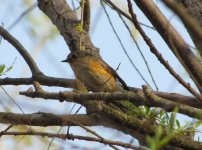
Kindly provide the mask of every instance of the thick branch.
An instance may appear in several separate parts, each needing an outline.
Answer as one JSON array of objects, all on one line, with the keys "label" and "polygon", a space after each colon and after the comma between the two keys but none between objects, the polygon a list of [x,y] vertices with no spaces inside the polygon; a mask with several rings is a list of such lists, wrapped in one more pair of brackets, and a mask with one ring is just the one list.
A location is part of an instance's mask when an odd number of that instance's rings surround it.
[{"label": "thick branch", "polygon": [[86,126],[92,126],[101,125],[101,123],[95,116],[91,115],[78,114],[76,115],[57,115],[49,113],[43,113],[27,114],[19,114],[13,113],[7,112],[9,113],[1,112],[0,113],[0,123],[8,124],[21,125],[41,126],[67,126],[69,125],[74,126],[78,126],[78,124],[75,124],[71,121],[73,120],[74,122],[78,122],[83,125]]},{"label": "thick branch", "polygon": [[163,0],[164,3],[173,11],[178,15],[186,27],[190,34],[193,40],[193,41],[198,49],[200,53],[201,57],[202,57],[202,28],[197,20],[194,19],[196,18],[192,18],[192,17],[184,7],[175,1],[167,0]]},{"label": "thick branch", "polygon": [[[198,0],[180,0],[176,1],[183,5],[186,10],[188,11],[189,15],[186,15],[187,18],[195,18],[195,20],[197,20],[200,25],[201,28],[200,31],[202,30],[202,14],[201,16],[202,12],[202,1]],[[193,41],[199,51],[201,55],[202,58],[202,44],[201,40],[197,39],[195,35],[191,32],[192,28],[191,27],[191,31],[190,29],[186,27]],[[186,26],[186,24],[184,25]],[[192,17],[189,17],[190,16]]]},{"label": "thick branch", "polygon": [[150,50],[158,59],[165,67],[173,76],[177,80],[191,93],[199,100],[202,102],[202,98],[190,85],[190,84],[185,82],[175,71],[169,64],[162,56],[158,51],[157,49],[149,38],[145,33],[139,24],[137,20],[137,18],[133,11],[132,4],[130,0],[128,0],[128,8],[130,13],[132,17],[132,22],[136,28],[142,36],[144,40],[150,48]]},{"label": "thick branch", "polygon": [[[191,106],[197,108],[202,108],[202,103],[198,101],[194,97],[190,96],[187,96],[175,93],[169,93],[158,91],[159,92],[155,91],[152,91],[153,93],[162,98],[167,99],[171,101],[178,102],[176,103],[181,103],[185,105]],[[130,89],[129,87],[130,91],[134,91],[135,93],[139,92],[143,92],[143,90],[139,88],[130,87]]]},{"label": "thick branch", "polygon": [[101,125],[110,128],[116,129],[125,133],[125,134],[129,134],[137,138],[141,143],[145,143],[145,136],[144,136],[140,134],[135,131],[130,131],[132,130],[124,126],[120,126],[105,117],[93,114],[85,115],[87,114],[67,115],[57,115],[49,113],[45,113],[39,112],[41,113],[28,114],[24,114],[10,113],[0,112],[0,123],[9,124],[19,125],[44,126],[78,126],[78,123],[82,125],[83,126],[99,126]]},{"label": "thick branch", "polygon": [[[38,6],[50,19],[57,27],[60,32],[60,33],[64,38],[71,51],[80,50],[80,40],[79,42],[80,36],[80,32],[78,29],[79,22],[74,11],[72,11],[68,4],[67,4],[65,0],[38,0]],[[94,47],[93,43],[91,42],[90,38],[87,33],[82,33],[82,46],[85,47],[85,50],[91,50],[91,51],[96,53],[96,55],[100,55],[98,53],[98,49]]]},{"label": "thick branch", "polygon": [[152,94],[146,94],[148,95],[152,95],[148,98],[143,92],[134,93],[130,92],[123,92],[105,93],[101,92],[97,93],[79,93],[69,92],[51,93],[43,91],[39,92],[27,91],[25,92],[20,92],[21,95],[24,95],[30,97],[37,98],[52,99],[56,100],[72,102],[76,102],[82,105],[87,106],[88,106],[88,100],[101,100],[109,102],[119,100],[123,100],[123,99],[131,101],[134,105],[138,106],[143,105],[150,107],[160,107],[167,111],[173,111],[177,106],[179,109],[179,113],[181,113],[197,119],[202,119],[201,111],[200,110],[193,107],[188,106],[161,98],[155,95],[150,92]]},{"label": "thick branch", "polygon": [[[0,79],[0,85],[32,85],[33,83],[33,81],[38,81],[41,85],[48,86],[56,86],[70,88],[76,88],[76,80],[70,79],[57,78],[45,76],[39,76],[34,80],[31,78],[8,78]],[[181,103],[185,105],[191,106],[197,108],[202,108],[202,103],[198,102],[194,97],[181,95],[181,94],[174,93],[158,92],[154,91],[154,94],[158,95],[159,97],[163,98],[176,102]],[[142,92],[142,89],[138,88],[130,87],[130,91],[134,91],[135,93],[140,92]]]},{"label": "thick branch", "polygon": [[185,69],[189,74],[201,93],[202,93],[202,66],[201,64],[194,55],[183,39],[169,22],[161,12],[156,6],[152,0],[137,0],[139,1],[134,0],[134,1],[140,8],[150,21],[171,49],[175,55],[184,67]]}]

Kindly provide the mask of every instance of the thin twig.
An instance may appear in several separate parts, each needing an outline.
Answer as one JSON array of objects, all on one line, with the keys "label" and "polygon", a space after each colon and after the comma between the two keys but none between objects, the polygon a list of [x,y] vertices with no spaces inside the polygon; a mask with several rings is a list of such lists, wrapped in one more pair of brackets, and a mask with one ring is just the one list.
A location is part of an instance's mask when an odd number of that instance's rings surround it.
[{"label": "thin twig", "polygon": [[80,50],[83,50],[83,36],[82,36],[84,31],[83,30],[84,16],[84,12],[85,6],[84,8],[85,2],[85,0],[82,0],[81,3],[81,16],[80,29],[80,38],[79,36],[80,40],[79,38],[79,44]]},{"label": "thin twig", "polygon": [[10,95],[2,86],[0,86],[1,88],[10,99],[20,110],[23,114],[25,114],[23,110],[22,109],[18,104]]},{"label": "thin twig", "polygon": [[120,146],[125,148],[129,148],[135,150],[146,150],[146,148],[140,146],[136,146],[126,143],[119,141],[115,141],[103,139],[96,138],[88,136],[84,136],[69,134],[57,134],[53,133],[39,132],[8,132],[1,134],[4,135],[12,135],[16,136],[23,135],[32,135],[44,137],[54,137],[64,140],[74,140],[78,139],[76,140],[92,141],[99,142],[106,145],[106,144],[111,145],[115,145]]},{"label": "thin twig", "polygon": [[34,3],[34,4],[24,11],[23,11],[19,17],[5,29],[9,30],[8,31],[10,30],[19,23],[22,18],[35,8],[37,7],[37,3]]},{"label": "thin twig", "polygon": [[132,34],[132,33],[129,27],[123,18],[120,14],[121,13],[117,13],[119,14],[119,16],[124,24],[128,31],[136,46],[143,60],[144,61],[150,76],[157,91],[158,91],[158,87],[155,80],[153,75],[151,71],[148,63],[145,57],[138,44],[136,40]]},{"label": "thin twig", "polygon": [[121,40],[114,27],[112,23],[108,13],[107,13],[106,9],[103,4],[101,0],[101,4],[107,17],[111,27],[112,27],[112,29],[122,48],[128,59],[132,65],[133,67],[137,72],[144,82],[152,88],[150,85],[141,73],[137,67],[133,62],[124,46]]},{"label": "thin twig", "polygon": [[38,67],[37,66],[33,59],[27,51],[16,38],[15,38],[8,32],[2,27],[0,25],[0,33],[4,39],[5,39],[16,48],[16,49],[21,55],[24,59],[29,67],[31,71],[33,76],[41,75],[42,74]]},{"label": "thin twig", "polygon": [[[130,16],[126,13],[113,3],[109,0],[101,0],[103,1],[109,6],[123,16],[132,22],[132,20],[131,16]],[[146,24],[139,22],[139,24],[155,31],[157,30],[152,26],[150,26]],[[190,46],[188,43],[187,46],[188,44],[190,48],[191,47],[191,48],[196,50],[196,48],[192,46]]]},{"label": "thin twig", "polygon": [[[94,131],[90,129],[78,122],[72,121],[73,123],[79,126],[85,130],[93,135],[94,135],[99,138],[99,139],[105,141],[103,140],[107,140],[105,139]],[[117,148],[111,144],[109,144],[110,148],[111,146],[112,148],[117,150]]]},{"label": "thin twig", "polygon": [[0,132],[0,138],[1,136],[1,135],[8,131],[10,129],[15,125],[12,124],[10,125],[4,130]]},{"label": "thin twig", "polygon": [[84,14],[83,19],[83,28],[86,32],[87,34],[89,32],[90,26],[90,21],[91,17],[90,19],[91,14],[90,7],[90,0],[85,0],[84,7],[84,12],[83,16]]},{"label": "thin twig", "polygon": [[[103,1],[107,4],[113,9],[115,10],[129,20],[132,21],[132,20],[131,16],[130,16],[122,10],[119,8],[113,3],[109,0],[101,0]],[[140,22],[139,23],[139,24],[153,30],[155,30],[155,28],[153,27]]]},{"label": "thin twig", "polygon": [[43,76],[36,76],[38,77],[34,79],[32,78],[6,78],[0,79],[0,85],[32,85],[33,83],[33,81],[37,81],[42,85],[51,86],[55,86],[71,88],[75,88],[75,80],[73,79],[67,79],[51,77],[42,75]]}]

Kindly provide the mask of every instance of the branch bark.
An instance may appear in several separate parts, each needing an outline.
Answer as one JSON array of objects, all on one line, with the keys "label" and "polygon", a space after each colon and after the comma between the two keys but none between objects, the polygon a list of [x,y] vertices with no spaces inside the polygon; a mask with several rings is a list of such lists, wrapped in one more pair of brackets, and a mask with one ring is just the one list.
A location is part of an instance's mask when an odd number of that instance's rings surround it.
[{"label": "branch bark", "polygon": [[37,76],[42,75],[42,72],[41,72],[36,64],[33,59],[27,51],[21,44],[17,39],[16,39],[8,32],[2,27],[0,25],[0,33],[4,39],[6,39],[9,43],[13,45],[23,58],[26,62],[30,69],[32,73],[33,78],[34,77]]},{"label": "branch bark", "polygon": [[147,17],[170,48],[177,58],[181,63],[192,79],[198,88],[201,93],[202,93],[202,75],[201,77],[202,71],[202,65],[192,52],[183,39],[169,22],[157,7],[152,0],[144,0],[138,1],[134,0],[134,1]]},{"label": "branch bark", "polygon": [[130,0],[128,0],[128,8],[130,13],[132,17],[132,22],[136,28],[142,36],[144,40],[150,48],[150,50],[158,59],[165,67],[176,80],[180,83],[191,93],[200,101],[202,102],[202,96],[195,91],[190,85],[190,84],[185,82],[175,71],[169,64],[162,56],[158,51],[156,47],[154,45],[151,40],[145,33],[139,24],[137,20],[137,18],[133,11],[132,4]]},{"label": "branch bark", "polygon": [[136,106],[139,106],[144,105],[150,107],[158,107],[162,108],[167,111],[174,111],[176,107],[179,109],[179,113],[181,113],[197,119],[202,119],[201,111],[198,109],[193,108],[195,107],[188,106],[161,98],[152,93],[149,89],[145,89],[145,93],[141,92],[137,93],[129,92],[123,92],[105,93],[101,92],[95,93],[81,93],[67,92],[53,93],[42,91],[37,92],[31,91],[20,92],[21,95],[23,95],[34,98],[38,98],[49,99],[58,100],[62,102],[64,101],[71,102],[75,102],[85,106],[86,107],[90,109],[89,112],[94,112],[94,108],[90,108],[92,107],[91,103],[89,106],[90,101],[102,100],[108,102],[108,103],[113,101],[122,100],[127,100],[131,102]]},{"label": "branch bark", "polygon": [[[189,14],[190,15],[186,15],[187,18],[194,18],[199,23],[200,27],[200,29],[198,30],[202,31],[202,15],[201,17],[202,11],[202,1],[198,0],[179,0],[176,2],[178,2],[182,5],[183,5],[185,9],[186,9]],[[194,43],[199,51],[199,52],[202,58],[202,43],[200,39],[197,39],[196,35],[192,32],[193,29],[188,27],[185,22],[185,25]]]},{"label": "branch bark", "polygon": [[98,142],[102,143],[106,145],[112,145],[115,150],[120,150],[114,147],[115,146],[120,146],[127,149],[128,148],[136,150],[147,150],[147,148],[139,146],[137,146],[130,144],[118,141],[106,140],[108,139],[100,138],[96,138],[89,136],[85,136],[69,134],[62,134],[56,133],[58,134],[53,133],[41,132],[30,131],[28,132],[9,132],[1,133],[0,136],[11,135],[15,136],[26,135],[31,135],[45,137],[54,138],[58,138],[64,140],[78,140],[91,141]]},{"label": "branch bark", "polygon": [[73,121],[76,122],[78,122],[85,126],[94,126],[103,124],[94,116],[92,115],[79,114],[75,115],[57,115],[50,113],[42,113],[42,112],[31,114],[22,114],[6,112],[0,112],[0,123],[18,125],[22,125],[41,126],[70,126],[68,125],[74,126],[78,126],[78,124],[74,124]]},{"label": "branch bark", "polygon": [[[80,36],[80,32],[78,29],[79,21],[77,18],[76,14],[74,13],[66,2],[65,0],[38,0],[38,6],[50,19],[53,22],[54,26],[55,24],[69,47],[70,51],[73,51],[80,50],[80,40],[79,42]],[[89,35],[85,32],[83,32],[82,35],[82,46],[85,47],[85,50],[89,50],[90,51],[99,57],[100,57],[99,52],[99,50],[95,47],[94,46],[90,39]]]}]

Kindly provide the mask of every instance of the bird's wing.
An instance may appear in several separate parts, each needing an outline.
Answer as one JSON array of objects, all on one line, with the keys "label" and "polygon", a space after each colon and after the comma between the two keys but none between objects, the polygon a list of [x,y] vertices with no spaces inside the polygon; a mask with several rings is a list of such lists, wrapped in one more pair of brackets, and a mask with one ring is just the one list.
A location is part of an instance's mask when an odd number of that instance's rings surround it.
[{"label": "bird's wing", "polygon": [[129,89],[127,85],[124,80],[120,77],[116,71],[105,62],[102,60],[103,62],[102,66],[109,72],[111,73],[109,74],[112,74],[122,85],[125,90],[129,91]]}]

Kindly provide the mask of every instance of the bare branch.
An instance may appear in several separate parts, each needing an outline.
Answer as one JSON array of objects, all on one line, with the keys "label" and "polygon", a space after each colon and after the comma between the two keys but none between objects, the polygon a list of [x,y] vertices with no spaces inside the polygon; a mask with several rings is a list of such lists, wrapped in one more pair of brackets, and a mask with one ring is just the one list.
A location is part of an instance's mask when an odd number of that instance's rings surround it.
[{"label": "bare branch", "polygon": [[84,23],[83,26],[84,30],[88,33],[90,28],[90,18],[91,14],[90,9],[90,0],[85,0],[84,9],[84,14],[83,19]]},{"label": "bare branch", "polygon": [[[177,0],[178,3],[181,4],[186,11],[186,13],[181,14],[183,15],[189,19],[193,19],[197,21],[198,23],[196,23],[197,25],[199,22],[200,28],[200,30],[197,30],[200,32],[202,29],[202,15],[201,17],[202,11],[202,1],[196,0]],[[202,43],[200,39],[198,38],[197,38],[196,34],[193,34],[192,30],[196,30],[194,29],[196,28],[192,29],[193,28],[189,29],[190,28],[186,25],[185,20],[184,22],[182,18],[181,18],[184,23],[184,24],[187,29],[187,30],[189,33],[201,56],[202,59]],[[178,8],[177,11],[179,11]],[[187,14],[188,12],[188,16]]]},{"label": "bare branch", "polygon": [[[179,34],[169,22],[157,7],[152,0],[142,1],[143,0],[139,1],[134,0],[134,1],[147,17],[159,33],[165,41],[177,58],[181,63],[192,79],[198,88],[201,93],[202,93],[202,65],[199,61],[195,56],[183,39]],[[177,48],[173,49],[173,44]]]},{"label": "bare branch", "polygon": [[58,86],[62,87],[75,88],[76,84],[75,86],[75,80],[73,79],[67,79],[51,77],[42,75],[41,76],[37,76],[33,79],[34,78],[8,78],[0,79],[0,85],[29,85],[33,84],[33,81],[38,81],[41,85],[50,86]]},{"label": "bare branch", "polygon": [[193,18],[189,17],[189,15],[187,11],[178,3],[174,1],[167,0],[163,0],[163,1],[166,5],[167,6],[171,9],[180,17],[183,22],[189,29],[190,31],[191,29],[193,33],[201,42],[202,40],[202,33],[201,28],[198,22]]},{"label": "bare branch", "polygon": [[[74,11],[72,10],[71,9],[67,3],[66,0],[38,0],[38,6],[51,20],[57,27],[69,47],[70,50],[73,51],[80,50],[80,32],[78,29],[79,22]],[[89,35],[85,33],[83,33],[82,36],[82,42],[83,40],[82,46],[85,47],[85,50],[89,50],[95,53],[95,55],[99,56],[99,50],[96,48],[94,46],[90,39]]]},{"label": "bare branch", "polygon": [[[131,16],[122,10],[112,2],[110,1],[112,0],[101,0],[103,1],[107,4],[113,9],[118,12],[118,13],[126,18],[132,22],[132,20]],[[144,26],[153,30],[155,30],[155,28],[140,22],[138,23],[143,26]]]},{"label": "bare branch", "polygon": [[137,18],[133,11],[132,4],[130,0],[128,0],[128,5],[129,11],[132,17],[133,23],[136,28],[142,36],[144,40],[150,48],[150,50],[158,59],[165,67],[178,82],[179,80],[179,84],[180,83],[191,93],[199,100],[202,102],[202,96],[195,91],[190,85],[190,84],[185,82],[174,70],[169,64],[158,51],[156,47],[154,45],[151,40],[145,33],[139,24],[137,20]]},{"label": "bare branch", "polygon": [[179,109],[179,113],[181,113],[197,119],[202,119],[201,111],[199,109],[195,109],[194,107],[184,105],[176,102],[161,98],[157,96],[151,92],[146,92],[152,94],[148,94],[146,95],[151,95],[148,99],[143,92],[134,93],[132,92],[117,92],[109,93],[105,92],[89,93],[81,93],[67,92],[53,93],[42,91],[44,92],[39,92],[29,91],[31,90],[24,92],[20,92],[21,95],[24,95],[29,97],[38,98],[50,99],[62,101],[72,102],[76,102],[82,105],[89,107],[89,105],[88,101],[98,100],[102,100],[108,102],[119,100],[127,100],[131,101],[134,105],[138,106],[143,105],[150,107],[158,107],[162,108],[167,111],[173,111],[177,106]]},{"label": "bare branch", "polygon": [[[6,112],[0,112],[0,123],[18,125],[22,125],[41,126],[67,126],[69,125],[74,126],[78,126],[78,123],[76,125],[74,122],[79,122],[81,124],[85,126],[94,126],[103,124],[94,116],[92,115],[79,114],[75,115],[57,115],[49,113],[42,113],[42,112],[31,114],[22,114]],[[74,121],[73,123],[72,120]]]},{"label": "bare branch", "polygon": [[115,141],[104,139],[96,138],[88,136],[84,136],[69,134],[57,134],[53,133],[39,132],[6,132],[0,135],[12,135],[16,136],[23,135],[31,135],[45,137],[54,138],[58,138],[64,140],[73,140],[73,141],[77,139],[78,140],[91,141],[103,143],[103,144],[120,146],[125,148],[129,148],[135,150],[146,150],[148,149],[140,146],[135,146],[131,144],[126,143],[119,141]]},{"label": "bare branch", "polygon": [[[173,93],[159,92],[153,91],[154,93],[160,97],[173,101],[197,108],[202,108],[202,104],[195,99],[194,97],[182,95],[181,94]],[[72,88],[76,89],[75,84],[76,81],[72,79],[67,79],[57,78],[45,76],[46,77],[40,76],[36,81],[38,81],[41,85],[48,86],[55,86]],[[34,80],[31,78],[3,78],[5,79],[0,79],[0,85],[32,85]],[[139,88],[129,87],[130,91],[134,91],[135,93],[139,92],[143,92],[142,89]]]},{"label": "bare branch", "polygon": [[41,75],[42,73],[39,69],[34,61],[30,55],[27,51],[20,43],[17,39],[16,39],[8,32],[2,27],[0,25],[0,33],[4,39],[6,39],[9,43],[13,45],[23,58],[26,62],[30,69],[32,73],[32,77],[33,76]]}]

